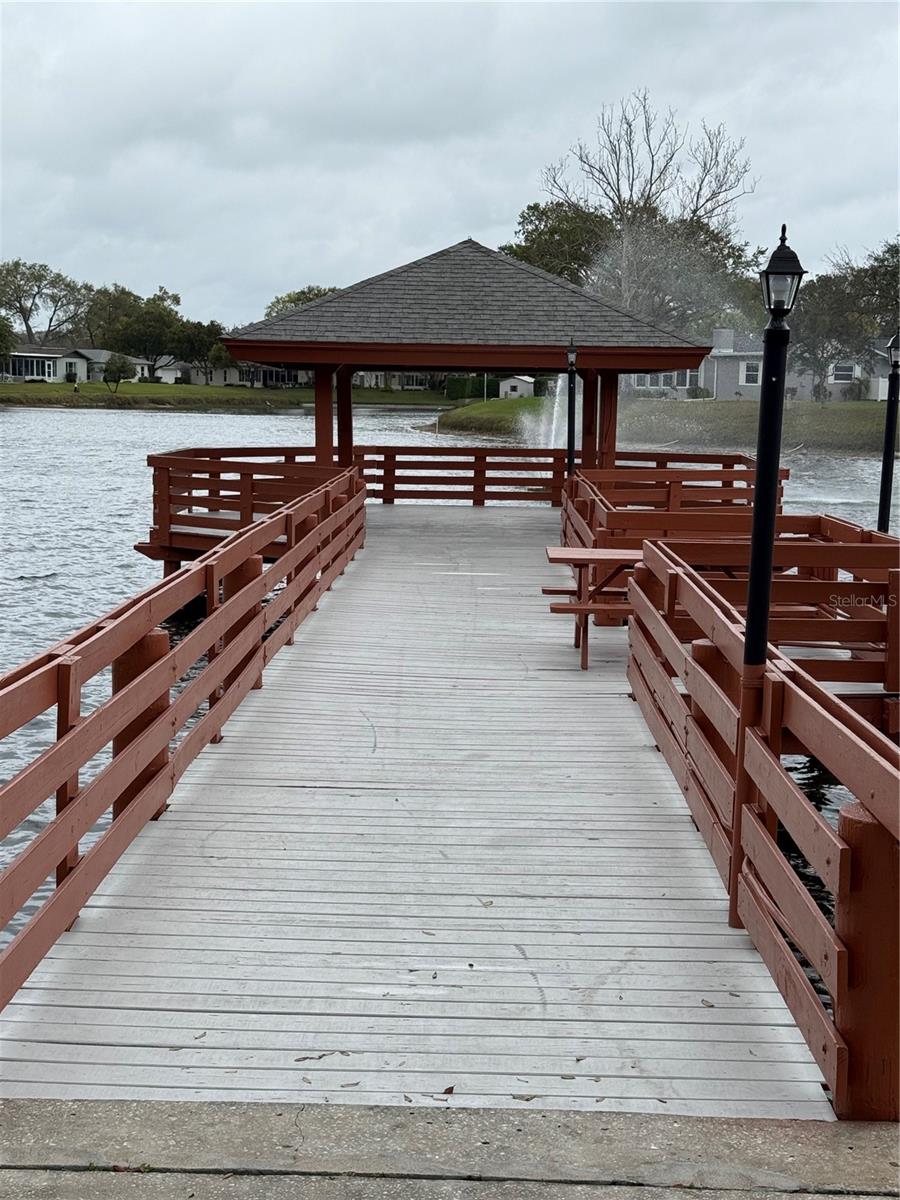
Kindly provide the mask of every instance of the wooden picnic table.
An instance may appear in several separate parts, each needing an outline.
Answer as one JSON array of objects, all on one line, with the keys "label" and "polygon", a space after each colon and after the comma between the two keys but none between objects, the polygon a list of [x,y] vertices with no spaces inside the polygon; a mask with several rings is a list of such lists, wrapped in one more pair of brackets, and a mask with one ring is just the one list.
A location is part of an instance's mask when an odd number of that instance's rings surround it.
[{"label": "wooden picnic table", "polygon": [[[588,634],[590,616],[609,606],[607,601],[603,606],[595,598],[619,574],[641,560],[641,550],[555,546],[547,546],[546,551],[550,564],[568,566],[575,572],[576,580],[574,588],[544,587],[543,594],[574,596],[574,601],[551,603],[550,612],[574,615],[575,620],[574,646],[581,650],[581,668],[587,671],[589,659]],[[607,568],[601,579],[592,585],[591,573],[594,568]]]}]

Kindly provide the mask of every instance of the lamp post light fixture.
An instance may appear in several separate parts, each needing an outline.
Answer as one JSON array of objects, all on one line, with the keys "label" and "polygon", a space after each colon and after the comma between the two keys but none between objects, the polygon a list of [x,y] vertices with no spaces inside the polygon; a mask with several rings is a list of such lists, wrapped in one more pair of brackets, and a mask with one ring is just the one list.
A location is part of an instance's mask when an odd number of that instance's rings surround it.
[{"label": "lamp post light fixture", "polygon": [[568,387],[567,406],[567,475],[571,477],[574,473],[575,449],[576,393],[576,359],[577,353],[573,338],[570,342],[567,351]]},{"label": "lamp post light fixture", "polygon": [[741,743],[738,747],[739,777],[732,824],[732,847],[730,871],[730,925],[737,927],[741,924],[737,911],[737,886],[742,862],[741,841],[741,814],[752,790],[747,772],[740,769],[743,758],[743,730],[758,721],[762,702],[762,690],[767,651],[772,577],[776,529],[787,349],[791,335],[786,318],[794,306],[804,272],[796,253],[786,243],[786,226],[782,224],[780,241],[760,275],[764,302],[770,318],[764,334],[749,567],[746,607],[741,704]]},{"label": "lamp post light fixture", "polygon": [[884,432],[883,451],[877,524],[877,531],[884,533],[889,532],[895,450],[897,441],[898,407],[900,400],[900,329],[889,340],[887,348],[890,365]]}]

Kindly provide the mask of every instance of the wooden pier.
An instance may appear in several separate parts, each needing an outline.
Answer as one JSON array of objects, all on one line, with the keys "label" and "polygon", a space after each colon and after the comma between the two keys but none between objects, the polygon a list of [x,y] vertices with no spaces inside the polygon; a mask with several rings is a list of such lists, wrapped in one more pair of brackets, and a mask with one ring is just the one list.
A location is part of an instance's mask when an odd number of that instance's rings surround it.
[{"label": "wooden pier", "polygon": [[819,1071],[749,936],[727,926],[727,896],[680,792],[628,692],[624,630],[597,631],[593,672],[584,675],[541,596],[541,585],[560,580],[544,561],[544,547],[558,535],[558,518],[549,508],[370,507],[368,546],[225,726],[222,744],[208,746],[184,773],[161,819],[146,826],[3,1014],[4,1096],[217,1099],[614,1110],[709,1115],[831,1118]]},{"label": "wooden pier", "polygon": [[[0,922],[17,930],[0,956],[4,1096],[217,1099],[754,1117],[896,1119],[900,1108],[898,839],[900,820],[900,542],[822,514],[778,516],[766,663],[742,663],[755,463],[744,456],[616,450],[618,375],[659,370],[687,380],[708,349],[604,305],[572,284],[467,241],[226,338],[236,359],[304,367],[315,379],[315,446],[189,448],[153,455],[153,520],[140,551],[163,564],[164,578],[0,680],[0,739],[23,732],[35,754],[0,790],[0,838],[40,814],[41,827],[0,874]],[[564,372],[573,339],[582,386],[581,440],[573,459],[556,448],[360,446],[353,441],[352,376],[365,369]],[[797,777],[797,757],[844,795],[835,829]],[[560,612],[577,618],[578,655]],[[577,563],[578,581],[546,558]]]}]

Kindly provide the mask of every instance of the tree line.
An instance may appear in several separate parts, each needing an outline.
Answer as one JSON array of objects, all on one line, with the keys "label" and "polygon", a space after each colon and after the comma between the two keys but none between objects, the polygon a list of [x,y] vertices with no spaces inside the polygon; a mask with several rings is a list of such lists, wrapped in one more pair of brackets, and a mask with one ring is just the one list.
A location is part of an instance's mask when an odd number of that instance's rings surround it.
[{"label": "tree line", "polygon": [[[678,333],[705,342],[716,325],[756,332],[762,321],[757,274],[768,252],[741,239],[738,204],[757,187],[743,139],[734,140],[723,125],[702,124],[694,136],[673,110],[657,111],[644,90],[600,111],[593,142],[581,141],[543,172],[544,199],[529,204],[520,214],[514,238],[499,250],[581,286],[611,304]],[[172,355],[205,371],[234,364],[218,340],[225,331],[219,321],[195,322],[180,315],[180,296],[162,287],[146,298],[119,284],[97,287],[75,281],[45,265],[16,260],[0,263],[0,351],[17,326],[30,344],[48,344],[63,338],[70,344],[97,347],[147,359],[154,368]],[[814,376],[814,394],[824,394],[829,364],[844,359],[867,363],[873,341],[897,329],[900,239],[893,235],[858,262],[837,250],[822,273],[804,283],[792,320],[792,357],[802,372]],[[336,288],[311,285],[274,297],[264,312],[268,318],[326,296]]]},{"label": "tree line", "polygon": [[[702,125],[694,137],[671,109],[663,113],[654,109],[647,91],[639,91],[618,104],[601,109],[593,142],[578,142],[565,157],[547,167],[542,175],[546,199],[529,204],[520,214],[514,239],[500,250],[586,288],[610,304],[679,333],[706,341],[714,327],[733,327],[744,332],[758,331],[763,320],[758,275],[769,253],[742,240],[738,218],[739,201],[757,188],[743,141],[731,139],[724,125]],[[900,240],[894,234],[856,263],[844,249],[834,253],[826,270],[804,283],[792,319],[792,356],[801,373],[813,376],[813,395],[824,396],[829,366],[842,358],[872,365],[872,342],[897,330],[900,281]]]}]

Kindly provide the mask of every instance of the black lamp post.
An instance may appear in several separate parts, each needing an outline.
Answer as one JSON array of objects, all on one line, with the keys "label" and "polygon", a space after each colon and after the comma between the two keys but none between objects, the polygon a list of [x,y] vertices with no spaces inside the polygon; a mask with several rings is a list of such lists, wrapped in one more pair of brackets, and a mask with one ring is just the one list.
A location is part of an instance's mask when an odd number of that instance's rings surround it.
[{"label": "black lamp post", "polygon": [[737,789],[733,814],[729,893],[730,898],[729,923],[737,928],[741,924],[737,909],[737,887],[743,858],[741,843],[742,810],[752,789],[746,772],[740,768],[743,760],[743,730],[759,721],[767,646],[777,513],[787,346],[791,335],[785,320],[794,305],[804,271],[794,251],[786,245],[786,225],[782,226],[780,242],[760,276],[764,301],[770,316],[764,335],[757,446],[744,643]]},{"label": "black lamp post", "polygon": [[897,440],[898,404],[900,400],[900,330],[890,340],[887,347],[890,365],[884,433],[883,452],[877,525],[878,532],[889,533],[895,448]]},{"label": "black lamp post", "polygon": [[804,271],[795,253],[786,243],[786,226],[782,225],[780,244],[772,254],[766,268],[760,272],[764,301],[770,317],[764,336],[750,555],[744,657],[746,666],[762,666],[766,657],[779,477],[787,348],[790,338],[790,331],[785,319],[794,306]]},{"label": "black lamp post", "polygon": [[575,450],[576,391],[576,347],[572,338],[567,351],[568,375],[567,420],[567,475],[571,476],[574,472]]}]

